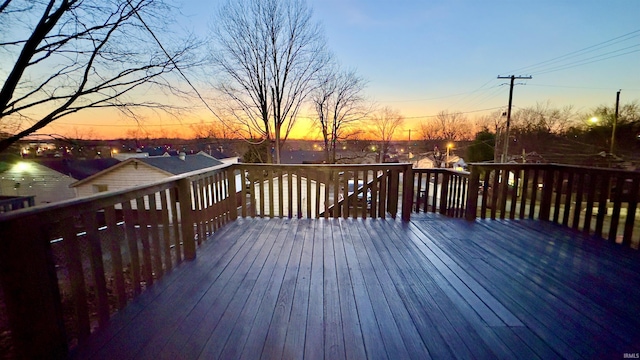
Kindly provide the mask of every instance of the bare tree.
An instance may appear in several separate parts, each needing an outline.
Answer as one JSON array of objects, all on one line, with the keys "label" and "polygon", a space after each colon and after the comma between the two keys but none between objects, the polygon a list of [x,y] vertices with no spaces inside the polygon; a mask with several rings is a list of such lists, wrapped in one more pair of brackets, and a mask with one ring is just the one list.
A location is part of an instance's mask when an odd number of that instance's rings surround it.
[{"label": "bare tree", "polygon": [[465,115],[459,112],[450,112],[445,110],[440,112],[439,112],[435,119],[440,130],[441,139],[450,141],[454,141],[468,139],[473,136],[472,131],[470,131],[470,123]]},{"label": "bare tree", "polygon": [[82,110],[112,107],[130,116],[135,116],[134,109],[138,107],[168,109],[167,105],[146,98],[139,92],[133,96],[136,89],[143,88],[147,93],[151,86],[160,86],[175,93],[177,89],[171,86],[168,76],[179,65],[186,68],[191,60],[189,53],[195,46],[193,42],[171,39],[172,48],[160,48],[153,33],[168,28],[167,15],[172,7],[161,0],[42,0],[38,1],[4,0],[0,6],[0,16],[3,26],[0,42],[0,49],[9,67],[3,77],[0,93],[0,128],[13,128],[12,135],[0,141],[0,152],[19,139],[40,129],[62,117]]},{"label": "bare tree", "polygon": [[323,73],[318,87],[311,96],[316,116],[315,122],[320,128],[324,143],[325,159],[326,163],[336,163],[336,148],[339,141],[347,139],[359,131],[353,128],[354,123],[362,119],[366,114],[362,92],[366,83],[353,71],[341,71],[329,66],[327,71]]},{"label": "bare tree", "polygon": [[494,148],[494,162],[497,163],[498,161],[498,155],[502,153],[500,152],[502,141],[501,137],[506,126],[506,112],[501,110],[497,110],[489,114],[480,116],[475,119],[475,124],[477,128],[481,131],[485,130],[491,132],[495,135]]},{"label": "bare tree", "polygon": [[423,140],[441,140],[454,141],[466,139],[470,139],[473,135],[472,124],[470,123],[465,115],[459,112],[450,112],[446,110],[440,112],[433,118],[425,120],[420,123],[419,132]]},{"label": "bare tree", "polygon": [[571,105],[566,106],[562,108],[556,108],[548,101],[546,102],[538,103],[534,106],[520,109],[513,114],[513,118],[514,130],[526,133],[550,133],[560,134],[564,133],[575,121],[577,114]]},{"label": "bare tree", "polygon": [[239,130],[238,125],[230,121],[220,122],[222,121],[215,121],[213,122],[201,122],[197,124],[192,124],[191,128],[196,139],[207,141],[201,145],[205,146],[205,150],[210,153],[211,150],[217,150],[224,153],[224,152],[229,150],[236,139],[239,139]]},{"label": "bare tree", "polygon": [[305,0],[241,0],[227,2],[220,10],[213,28],[214,42],[212,55],[214,64],[224,77],[218,87],[230,101],[232,114],[243,123],[249,132],[257,131],[261,137],[275,144],[276,163],[280,163],[280,149],[287,138],[302,104],[313,89],[313,80],[326,62],[325,42],[320,27],[311,18],[312,13]]},{"label": "bare tree", "polygon": [[440,135],[440,130],[437,123],[435,119],[428,119],[420,122],[418,131],[420,136],[421,136],[422,140],[435,140],[440,139],[441,133]]},{"label": "bare tree", "polygon": [[404,121],[404,117],[396,110],[389,107],[385,107],[375,113],[371,120],[371,134],[375,139],[380,141],[379,154],[379,162],[383,162],[388,153],[393,136],[397,129],[403,125]]}]

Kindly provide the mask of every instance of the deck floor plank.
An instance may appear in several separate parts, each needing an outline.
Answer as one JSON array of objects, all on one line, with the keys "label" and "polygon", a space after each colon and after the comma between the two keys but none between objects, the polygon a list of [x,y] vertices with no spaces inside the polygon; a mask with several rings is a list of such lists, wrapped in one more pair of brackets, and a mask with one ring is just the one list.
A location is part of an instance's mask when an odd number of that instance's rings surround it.
[{"label": "deck floor plank", "polygon": [[[254,227],[249,231],[244,232],[242,227],[237,227],[237,231],[232,235],[236,242],[233,247],[238,249],[229,254],[225,261],[216,266],[208,275],[207,279],[208,283],[204,286],[205,292],[192,307],[187,315],[166,341],[164,346],[155,348],[156,352],[155,355],[161,358],[168,359],[179,357],[187,351],[185,347],[189,340],[198,329],[206,323],[212,314],[211,309],[218,305],[222,300],[220,295],[229,293],[236,283],[230,282],[233,276],[237,271],[242,269],[239,265],[241,264],[246,255],[256,244],[251,240],[260,234],[261,228]],[[220,252],[220,245],[216,243],[217,248],[211,252]],[[215,291],[211,291],[212,287],[214,289],[225,289],[225,292]],[[198,353],[197,347],[194,352]],[[199,256],[197,261],[201,261]]]},{"label": "deck floor plank", "polygon": [[[159,334],[146,331],[149,326],[155,326],[154,322],[163,324],[163,328],[171,328],[173,316],[180,316],[180,309],[176,312],[169,312],[157,311],[163,307],[170,308],[178,303],[189,303],[189,299],[196,301],[203,292],[202,282],[206,283],[211,270],[221,266],[226,256],[233,254],[242,243],[232,239],[240,234],[236,229],[229,228],[220,231],[220,235],[229,235],[222,238],[221,244],[223,247],[221,252],[212,252],[202,251],[202,257],[198,259],[194,271],[188,271],[182,268],[176,269],[172,273],[159,281],[138,298],[110,320],[110,326],[101,331],[98,336],[93,336],[85,346],[79,349],[78,354],[71,354],[79,358],[85,358],[95,351],[94,358],[130,358],[136,356],[137,350],[143,348]],[[107,342],[112,346],[102,348]],[[206,244],[201,249],[211,246],[213,244]],[[188,306],[184,306],[181,310],[188,310]]]},{"label": "deck floor plank", "polygon": [[[464,303],[461,299],[450,292],[450,286],[442,275],[433,264],[423,258],[415,245],[410,243],[404,244],[400,241],[391,241],[388,245],[404,246],[402,256],[397,256],[392,259],[397,262],[399,267],[403,267],[400,263],[402,259],[408,260],[409,267],[414,269],[416,278],[421,280],[424,288],[433,300],[426,299],[426,294],[418,293],[416,297],[422,306],[426,308],[435,306],[439,308],[430,311],[431,316],[437,316],[434,326],[437,330],[442,332],[444,338],[452,350],[451,356],[474,357],[494,357],[498,356],[509,357],[515,356],[503,342],[486,323],[469,305]],[[390,232],[394,239],[399,239],[402,233]],[[451,311],[451,308],[460,307],[460,311]],[[399,280],[396,286],[403,285],[403,281]],[[438,349],[432,345],[429,349]],[[411,281],[410,277],[405,282]],[[424,279],[431,279],[429,282]]]},{"label": "deck floor plank", "polygon": [[[346,357],[344,334],[342,320],[342,312],[338,287],[338,278],[336,262],[336,253],[334,245],[334,238],[339,236],[339,230],[334,230],[338,222],[333,221],[323,227],[324,230],[322,238],[323,250],[324,257],[322,266],[324,275],[323,286],[324,338],[324,354],[326,358],[335,359],[345,359]],[[324,225],[324,220],[320,220],[319,223]]]},{"label": "deck floor plank", "polygon": [[182,346],[176,354],[186,358],[195,358],[199,356],[211,335],[222,321],[223,315],[228,314],[228,316],[237,315],[231,311],[225,312],[230,305],[238,305],[242,296],[246,294],[246,286],[243,287],[243,280],[250,275],[252,263],[256,261],[258,255],[263,253],[262,249],[267,247],[264,242],[253,241],[260,236],[268,237],[273,227],[268,225],[263,227],[257,227],[257,231],[252,233],[254,238],[249,240],[247,244],[225,269],[218,283],[208,287],[206,296],[199,302],[198,307],[204,309],[204,315],[191,317],[190,327],[182,334],[176,334],[187,338],[182,340]]},{"label": "deck floor plank", "polygon": [[[222,316],[216,325],[214,331],[210,333],[208,340],[198,358],[204,359],[225,358],[230,359],[239,357],[245,342],[247,333],[250,329],[258,307],[262,299],[266,287],[267,281],[270,277],[275,266],[277,258],[284,243],[284,237],[281,232],[287,230],[281,221],[273,221],[275,225],[267,235],[256,237],[255,242],[264,244],[255,258],[249,257],[251,261],[244,277],[240,282],[240,286],[228,305],[222,312]],[[201,336],[206,334],[195,334]]]},{"label": "deck floor plank", "polygon": [[388,358],[401,358],[406,359],[410,358],[410,354],[404,342],[402,335],[393,315],[391,308],[394,304],[389,304],[388,294],[385,294],[383,287],[376,273],[376,264],[370,255],[366,240],[369,236],[367,232],[359,229],[353,241],[360,242],[358,246],[361,250],[356,253],[361,269],[369,301],[374,312],[380,330]]},{"label": "deck floor plank", "polygon": [[366,358],[366,351],[356,304],[354,291],[349,270],[349,264],[346,252],[345,243],[349,241],[345,228],[347,225],[343,222],[334,222],[332,224],[334,237],[333,243],[335,254],[338,291],[342,322],[345,350],[345,355],[347,359],[361,359]]},{"label": "deck floor plank", "polygon": [[[272,273],[266,285],[266,289],[261,289],[263,294],[257,293],[259,304],[254,306],[249,305],[247,308],[257,308],[253,321],[249,324],[238,322],[236,326],[243,330],[247,335],[243,350],[240,357],[242,359],[255,359],[261,356],[264,345],[273,315],[276,311],[278,297],[283,284],[284,276],[292,253],[294,241],[285,241],[276,260],[276,263]],[[287,223],[289,227],[288,231],[280,236],[285,239],[294,238],[298,227],[298,222]],[[230,356],[236,358],[238,356]]]},{"label": "deck floor plank", "polygon": [[[378,325],[375,312],[370,300],[365,284],[363,271],[370,271],[362,266],[357,254],[364,251],[362,243],[359,239],[358,230],[348,226],[343,221],[343,238],[346,258],[354,294],[357,311],[366,352],[368,358],[384,359],[388,358],[382,335],[382,330]],[[392,360],[395,357],[391,356]]]},{"label": "deck floor plank", "polygon": [[[549,262],[544,255],[533,258],[526,252],[520,252],[522,246],[517,246],[521,232],[507,233],[508,242],[501,239],[483,239],[486,243],[485,248],[489,249],[493,246],[503,246],[495,250],[496,256],[485,260],[486,264],[476,263],[467,263],[472,266],[476,265],[475,273],[482,274],[495,273],[495,277],[485,283],[484,287],[492,287],[491,283],[498,283],[497,291],[508,291],[514,293],[513,298],[533,309],[538,309],[531,314],[540,318],[545,318],[549,327],[558,334],[565,334],[564,339],[574,350],[581,351],[583,356],[592,357],[604,354],[611,355],[621,353],[638,341],[637,334],[625,331],[630,325],[626,318],[617,317],[596,306],[590,298],[579,294],[571,287],[575,285],[571,280],[571,270],[567,268],[565,272],[558,272],[555,266],[548,266]],[[543,253],[553,257],[553,251],[546,246]],[[561,244],[561,256],[570,256]],[[594,354],[594,343],[602,344]],[[581,287],[590,286],[582,281]],[[468,233],[469,237],[474,239],[474,234]],[[558,318],[566,319],[559,323]],[[591,292],[598,292],[596,288]]]},{"label": "deck floor plank", "polygon": [[286,354],[284,346],[287,334],[287,330],[293,311],[296,283],[301,267],[301,261],[305,238],[309,225],[309,221],[299,222],[293,237],[293,245],[278,296],[277,303],[271,320],[263,347],[261,357],[269,359],[288,357],[290,356],[287,350]]},{"label": "deck floor plank", "polygon": [[323,285],[324,279],[323,263],[324,261],[324,252],[323,239],[325,227],[319,222],[313,222],[314,234],[312,240],[313,246],[311,262],[311,269],[307,312],[305,336],[304,357],[308,359],[324,359],[324,297]]},{"label": "deck floor plank", "polygon": [[[591,328],[596,327],[596,331],[600,332],[599,326],[604,327],[622,339],[628,342],[635,341],[624,328],[639,326],[637,317],[633,311],[627,307],[628,299],[635,296],[633,293],[635,289],[626,290],[631,283],[640,283],[640,279],[636,280],[618,273],[619,268],[612,268],[608,265],[599,262],[597,255],[593,254],[588,258],[582,256],[569,262],[562,260],[563,267],[546,265],[544,269],[534,266],[541,261],[547,263],[552,262],[542,257],[533,263],[529,263],[532,272],[538,276],[533,282],[564,302],[573,309],[566,310],[586,313],[589,322],[585,324]],[[521,257],[526,256],[513,244],[502,245],[502,255],[505,249],[519,257],[510,263],[512,267],[517,263],[522,263]],[[570,257],[568,250],[563,249],[561,254],[554,257]],[[560,236],[554,236],[557,243]],[[589,264],[586,268],[583,263]],[[522,270],[517,271],[523,275]],[[503,256],[503,260],[509,259]],[[576,256],[580,256],[579,251]]]},{"label": "deck floor plank", "polygon": [[421,357],[428,352],[420,335],[406,306],[393,306],[396,304],[403,304],[402,295],[405,294],[397,289],[399,284],[393,281],[392,277],[399,276],[399,270],[395,264],[383,261],[381,257],[400,257],[401,255],[392,249],[381,249],[382,241],[377,234],[384,233],[383,228],[376,231],[373,227],[367,225],[377,225],[377,222],[369,223],[364,223],[360,221],[353,221],[364,230],[361,231],[369,236],[362,236],[368,249],[369,257],[374,265],[374,269],[381,285],[389,306],[411,358]]},{"label": "deck floor plank", "polygon": [[293,301],[290,318],[286,330],[286,338],[284,344],[282,357],[286,358],[297,359],[303,358],[305,349],[306,328],[310,291],[313,251],[313,241],[315,228],[310,220],[301,220],[307,222],[307,227],[303,241],[304,241],[293,297]]},{"label": "deck floor plank", "polygon": [[640,320],[636,314],[640,304],[640,256],[636,250],[624,249],[551,224],[513,220],[479,220],[472,222],[450,219],[434,214],[413,214],[410,224],[392,219],[240,219],[219,229],[199,248],[196,260],[182,263],[112,318],[109,326],[95,334],[71,356],[76,359],[95,358],[144,359],[291,358],[322,359],[401,358],[622,358],[624,353],[640,353]]}]

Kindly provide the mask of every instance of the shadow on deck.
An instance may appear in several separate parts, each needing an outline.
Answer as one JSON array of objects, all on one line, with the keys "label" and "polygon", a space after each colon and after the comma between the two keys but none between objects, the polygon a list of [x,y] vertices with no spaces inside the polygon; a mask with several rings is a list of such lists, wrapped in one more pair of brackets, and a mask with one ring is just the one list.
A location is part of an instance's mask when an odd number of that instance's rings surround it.
[{"label": "shadow on deck", "polygon": [[640,304],[640,256],[636,251],[585,237],[549,223],[529,221],[482,221],[469,222],[425,214],[413,216],[409,223],[388,219],[239,219],[223,228],[203,244],[195,261],[184,263],[112,318],[110,325],[93,336],[72,355],[76,358],[328,358],[546,358],[623,358],[625,353],[640,353],[640,320],[637,315]]}]

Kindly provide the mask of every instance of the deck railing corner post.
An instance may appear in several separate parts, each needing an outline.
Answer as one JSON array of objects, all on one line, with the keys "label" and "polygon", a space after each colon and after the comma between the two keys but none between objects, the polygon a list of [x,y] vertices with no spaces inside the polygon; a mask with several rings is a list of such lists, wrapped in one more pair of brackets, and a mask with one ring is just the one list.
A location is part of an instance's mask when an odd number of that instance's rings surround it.
[{"label": "deck railing corner post", "polygon": [[480,168],[476,165],[469,165],[470,171],[468,190],[468,194],[466,208],[465,218],[469,221],[474,221],[477,216],[477,206],[478,198],[480,183]]},{"label": "deck railing corner post", "polygon": [[447,208],[449,192],[449,181],[451,173],[445,169],[441,174],[442,181],[440,185],[440,196],[439,209],[439,213],[443,215],[448,215],[448,208]]},{"label": "deck railing corner post", "polygon": [[237,196],[236,181],[236,166],[230,166],[226,173],[227,175],[228,189],[227,200],[229,205],[228,208],[230,212],[229,217],[231,221],[235,221],[238,216]]},{"label": "deck railing corner post", "polygon": [[410,221],[411,212],[413,205],[414,183],[413,168],[411,164],[410,164],[405,167],[403,175],[403,183],[402,212],[402,221]]}]

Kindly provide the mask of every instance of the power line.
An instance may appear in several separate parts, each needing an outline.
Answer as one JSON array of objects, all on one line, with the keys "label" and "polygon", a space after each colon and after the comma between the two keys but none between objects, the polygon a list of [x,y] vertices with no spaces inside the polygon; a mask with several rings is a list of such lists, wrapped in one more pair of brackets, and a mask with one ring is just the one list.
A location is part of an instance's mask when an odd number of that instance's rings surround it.
[{"label": "power line", "polygon": [[[572,55],[584,52],[591,49],[614,41],[622,38],[629,37],[629,38],[624,40],[625,41],[631,38],[638,36],[633,34],[640,34],[640,29],[633,31],[619,36],[605,41],[603,42],[592,45],[585,48],[570,52],[566,54],[547,60],[513,70],[512,70],[507,73],[515,73],[525,71],[530,72],[531,69],[543,64],[547,64],[554,61],[572,56]],[[631,35],[635,36],[628,37]]]},{"label": "power line", "polygon": [[[468,93],[467,96],[465,96],[461,98],[456,102],[455,101],[452,105],[452,107],[458,106],[457,105],[468,97],[468,95],[479,92],[481,90],[491,82],[493,81],[493,79],[489,79],[488,81],[483,84],[475,90]],[[489,90],[494,87],[491,87],[483,91]],[[466,102],[469,103],[470,100]],[[473,95],[471,98],[473,99]]]},{"label": "power line", "polygon": [[462,95],[465,95],[473,93],[479,90],[474,90],[472,91],[464,92],[436,97],[420,99],[415,99],[395,100],[387,100],[383,102],[387,102],[390,103],[403,102],[412,102],[427,101],[436,100],[454,97]]},{"label": "power line", "polygon": [[[563,88],[579,89],[594,90],[609,90],[613,91],[619,88],[608,88],[592,87],[570,86],[562,85],[540,84],[531,83],[527,83],[527,86],[542,87]],[[640,91],[640,89],[628,89],[626,88],[623,90],[628,91]]]},{"label": "power line", "polygon": [[[543,71],[534,73],[534,74],[539,75],[568,69],[597,62],[606,60],[638,52],[640,52],[640,49],[636,50],[635,50],[620,54],[616,55],[614,55],[604,58],[591,61],[578,63],[569,65],[570,64],[564,65],[564,66]],[[640,47],[640,44],[636,45]],[[618,51],[613,51],[616,52]]]},{"label": "power line", "polygon": [[[631,38],[623,40],[593,49],[579,54],[575,54],[567,57],[563,59],[559,59],[554,61],[549,62],[544,65],[540,65],[527,69],[528,72],[542,71],[547,67],[552,66],[553,64],[565,62],[570,59],[580,57],[619,43],[629,40]],[[640,44],[637,44],[616,50],[610,51],[610,52],[598,55],[591,57],[594,58],[625,50],[639,45]],[[592,58],[588,58],[586,59],[580,59],[574,61],[579,62],[587,60]],[[570,62],[563,65],[557,65],[560,66],[564,66],[572,63]],[[543,70],[537,70],[541,67]],[[639,34],[633,37],[640,36]]]},{"label": "power line", "polygon": [[[456,112],[454,113],[463,114],[474,113],[486,111],[494,110],[502,108],[503,107],[492,107],[494,108],[489,108],[473,110],[469,111],[461,112]],[[435,115],[425,115],[421,116],[405,117],[405,119],[427,118],[437,117],[439,115],[437,114]]]},{"label": "power line", "polygon": [[463,107],[468,108],[472,108],[479,105],[484,103],[493,98],[503,93],[503,90],[502,85],[506,85],[505,84],[501,84],[497,86],[496,86],[494,91],[491,92],[487,94],[483,97],[481,97],[473,101],[468,102],[467,104],[463,105]]}]

